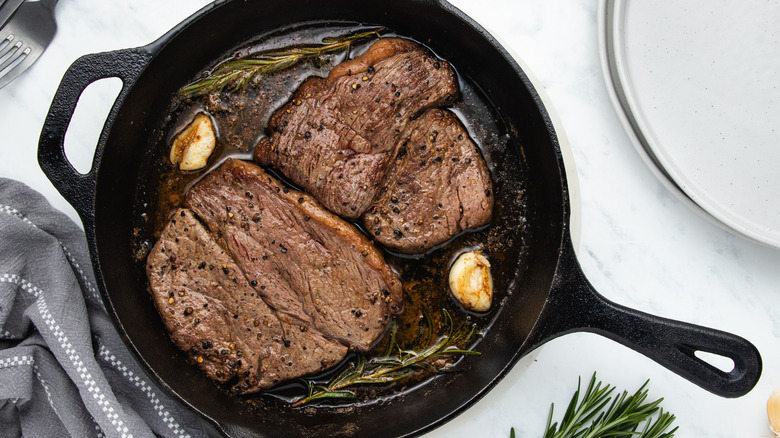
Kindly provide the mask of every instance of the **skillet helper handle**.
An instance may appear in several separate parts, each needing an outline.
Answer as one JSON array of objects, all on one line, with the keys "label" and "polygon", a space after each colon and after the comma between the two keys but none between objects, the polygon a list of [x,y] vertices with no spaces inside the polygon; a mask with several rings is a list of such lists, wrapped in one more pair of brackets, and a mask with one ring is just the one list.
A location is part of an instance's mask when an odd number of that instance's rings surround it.
[{"label": "skillet helper handle", "polygon": [[[756,347],[746,340],[733,334],[688,323],[668,319],[648,314],[613,303],[600,295],[586,279],[575,257],[570,241],[564,245],[557,283],[553,286],[545,311],[547,316],[539,319],[550,321],[541,331],[550,339],[570,332],[581,331],[591,332],[607,337],[643,354],[688,380],[717,395],[730,398],[739,397],[749,392],[759,380],[762,369],[762,360]],[[731,359],[735,367],[727,373],[696,356],[697,351],[710,353]]]},{"label": "skillet helper handle", "polygon": [[105,144],[107,134],[105,126],[98,141],[92,168],[84,175],[74,168],[66,156],[64,148],[65,135],[72,118],[80,96],[89,85],[101,79],[116,77],[123,82],[122,88],[108,115],[107,120],[112,120],[116,117],[118,110],[138,76],[148,63],[153,55],[146,49],[142,47],[87,55],[78,58],[66,71],[54,97],[42,129],[38,147],[38,161],[41,168],[48,178],[61,194],[76,210],[84,222],[93,222],[94,214],[94,193],[96,181],[96,169]]}]

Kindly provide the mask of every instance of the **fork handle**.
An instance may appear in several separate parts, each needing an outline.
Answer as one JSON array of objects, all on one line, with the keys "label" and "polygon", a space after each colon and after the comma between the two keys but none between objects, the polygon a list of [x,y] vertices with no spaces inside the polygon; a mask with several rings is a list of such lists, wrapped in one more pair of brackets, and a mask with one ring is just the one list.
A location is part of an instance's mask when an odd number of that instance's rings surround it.
[{"label": "fork handle", "polygon": [[23,2],[23,0],[7,0],[0,3],[0,28],[2,28],[5,24],[11,17],[16,11]]},{"label": "fork handle", "polygon": [[106,119],[113,120],[130,89],[153,55],[146,47],[86,55],[79,58],[67,69],[55,94],[41,132],[38,149],[38,160],[40,167],[60,193],[77,211],[86,228],[94,224],[94,208],[96,173],[102,154],[108,132],[104,124],[95,152],[92,169],[84,175],[75,169],[66,156],[64,148],[64,139],[79,99],[84,90],[92,83],[105,78],[118,77],[122,82],[122,87]]}]

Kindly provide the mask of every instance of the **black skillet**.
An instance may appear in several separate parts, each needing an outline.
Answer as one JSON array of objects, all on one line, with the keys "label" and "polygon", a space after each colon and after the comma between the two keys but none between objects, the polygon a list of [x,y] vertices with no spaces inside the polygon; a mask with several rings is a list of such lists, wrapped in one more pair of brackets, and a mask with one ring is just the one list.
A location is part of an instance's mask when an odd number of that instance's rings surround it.
[{"label": "black skillet", "polygon": [[[569,194],[559,145],[551,120],[527,76],[501,46],[479,25],[443,0],[361,1],[269,0],[263,1],[239,0],[212,3],[148,46],[84,56],[69,67],[55,96],[41,135],[38,154],[42,170],[82,217],[99,286],[117,326],[128,345],[158,383],[230,436],[330,436],[345,435],[402,436],[419,434],[432,429],[459,414],[493,387],[522,356],[551,338],[575,331],[596,332],[634,349],[707,390],[724,397],[738,397],[752,390],[761,373],[761,359],[756,348],[744,339],[728,333],[656,317],[609,302],[596,292],[585,278],[576,259],[569,232]],[[168,109],[168,98],[201,69],[255,35],[294,24],[319,20],[347,20],[384,26],[428,45],[481,90],[505,125],[526,164],[527,237],[524,260],[508,297],[495,321],[476,347],[483,356],[459,364],[463,372],[439,377],[422,389],[401,393],[388,400],[356,408],[292,409],[285,404],[273,402],[250,408],[238,398],[218,389],[185,360],[163,333],[159,319],[133,269],[130,242],[133,195],[148,139]],[[80,94],[91,83],[105,77],[119,77],[124,85],[108,116],[95,153],[93,168],[86,174],[79,174],[68,162],[63,149],[64,137]],[[726,373],[695,357],[696,350],[732,358],[734,370]]]}]

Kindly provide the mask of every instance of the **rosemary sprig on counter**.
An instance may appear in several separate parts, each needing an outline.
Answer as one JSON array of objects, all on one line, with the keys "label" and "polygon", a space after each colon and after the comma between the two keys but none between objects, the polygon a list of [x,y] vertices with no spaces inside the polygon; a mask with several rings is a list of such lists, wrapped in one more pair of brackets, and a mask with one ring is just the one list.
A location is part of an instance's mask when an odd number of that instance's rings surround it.
[{"label": "rosemary sprig on counter", "polygon": [[[615,387],[597,382],[595,372],[580,401],[580,382],[560,423],[552,423],[554,404],[551,406],[544,438],[588,438],[613,437],[672,438],[677,427],[666,433],[676,417],[660,408],[662,398],[652,402],[646,402],[648,380],[643,384],[637,392],[630,396],[624,391],[620,396],[613,399],[612,394]],[[510,437],[515,433],[512,429]]]},{"label": "rosemary sprig on counter", "polygon": [[442,356],[463,355],[477,355],[481,353],[457,347],[461,345],[465,346],[475,331],[475,325],[462,324],[456,329],[449,314],[445,309],[444,315],[448,333],[432,343],[432,326],[428,325],[425,337],[420,333],[415,344],[419,344],[423,337],[427,338],[424,347],[409,350],[403,349],[396,342],[397,326],[393,326],[389,343],[384,355],[380,357],[368,358],[362,353],[358,353],[355,359],[349,363],[343,371],[324,385],[308,380],[304,381],[308,388],[308,394],[292,403],[294,408],[317,400],[330,399],[354,399],[358,396],[355,391],[347,388],[358,385],[389,383],[400,380],[422,370],[440,373],[452,371],[447,365],[437,366],[434,361]]},{"label": "rosemary sprig on counter", "polygon": [[321,44],[276,49],[256,54],[246,58],[232,59],[221,63],[206,76],[182,88],[179,93],[181,96],[191,98],[205,95],[213,91],[227,89],[233,91],[238,91],[244,88],[256,77],[283,70],[304,61],[317,59],[322,60],[327,55],[332,55],[346,50],[348,58],[351,47],[358,42],[379,37],[384,28],[376,28],[365,31],[347,34],[331,38],[324,38]]}]

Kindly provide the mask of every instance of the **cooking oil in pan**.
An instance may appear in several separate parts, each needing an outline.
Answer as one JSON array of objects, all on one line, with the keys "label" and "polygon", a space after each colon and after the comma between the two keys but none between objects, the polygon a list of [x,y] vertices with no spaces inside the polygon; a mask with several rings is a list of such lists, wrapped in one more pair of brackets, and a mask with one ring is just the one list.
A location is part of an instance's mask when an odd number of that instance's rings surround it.
[{"label": "cooking oil in pan", "polygon": [[[525,167],[518,145],[514,143],[501,120],[481,91],[466,77],[459,77],[462,97],[449,108],[457,115],[481,150],[491,174],[495,202],[492,222],[479,229],[466,231],[422,255],[410,256],[384,251],[385,258],[400,276],[404,291],[404,311],[394,318],[397,329],[396,343],[402,348],[410,348],[424,328],[430,327],[434,339],[447,331],[445,313],[451,316],[453,325],[474,324],[476,334],[464,348],[478,349],[480,334],[487,331],[500,312],[524,258],[525,218],[524,182]],[[239,92],[212,92],[197,99],[172,97],[168,117],[161,121],[137,184],[134,216],[133,247],[139,275],[143,277],[146,256],[174,210],[182,204],[185,192],[206,173],[229,157],[251,160],[254,146],[263,135],[272,112],[286,102],[297,87],[310,75],[326,76],[331,67],[345,59],[346,54],[342,53],[316,63],[306,62],[262,77]],[[466,311],[449,295],[447,278],[450,266],[461,252],[480,249],[489,258],[494,281],[494,300],[489,312],[477,314]],[[205,170],[194,172],[181,172],[167,160],[171,138],[199,112],[209,114],[217,131],[217,146]],[[360,31],[370,26],[324,23],[316,23],[272,33],[233,51],[227,57],[239,57],[260,51],[294,45],[321,43],[323,38]],[[387,386],[358,388],[362,396],[348,404],[376,403],[419,386],[435,376],[422,371],[414,377]],[[306,392],[301,383],[289,382],[263,394],[245,397],[248,403],[260,405],[271,402],[288,403]],[[384,355],[390,339],[386,334],[366,356]],[[311,379],[324,383],[341,369],[337,367]],[[368,48],[369,42],[354,46],[348,54],[351,58]],[[269,169],[278,179],[290,184],[281,174]],[[479,361],[479,356],[469,356],[464,360]],[[383,36],[396,36],[386,29]],[[353,353],[346,358],[344,363],[354,359]]]}]

